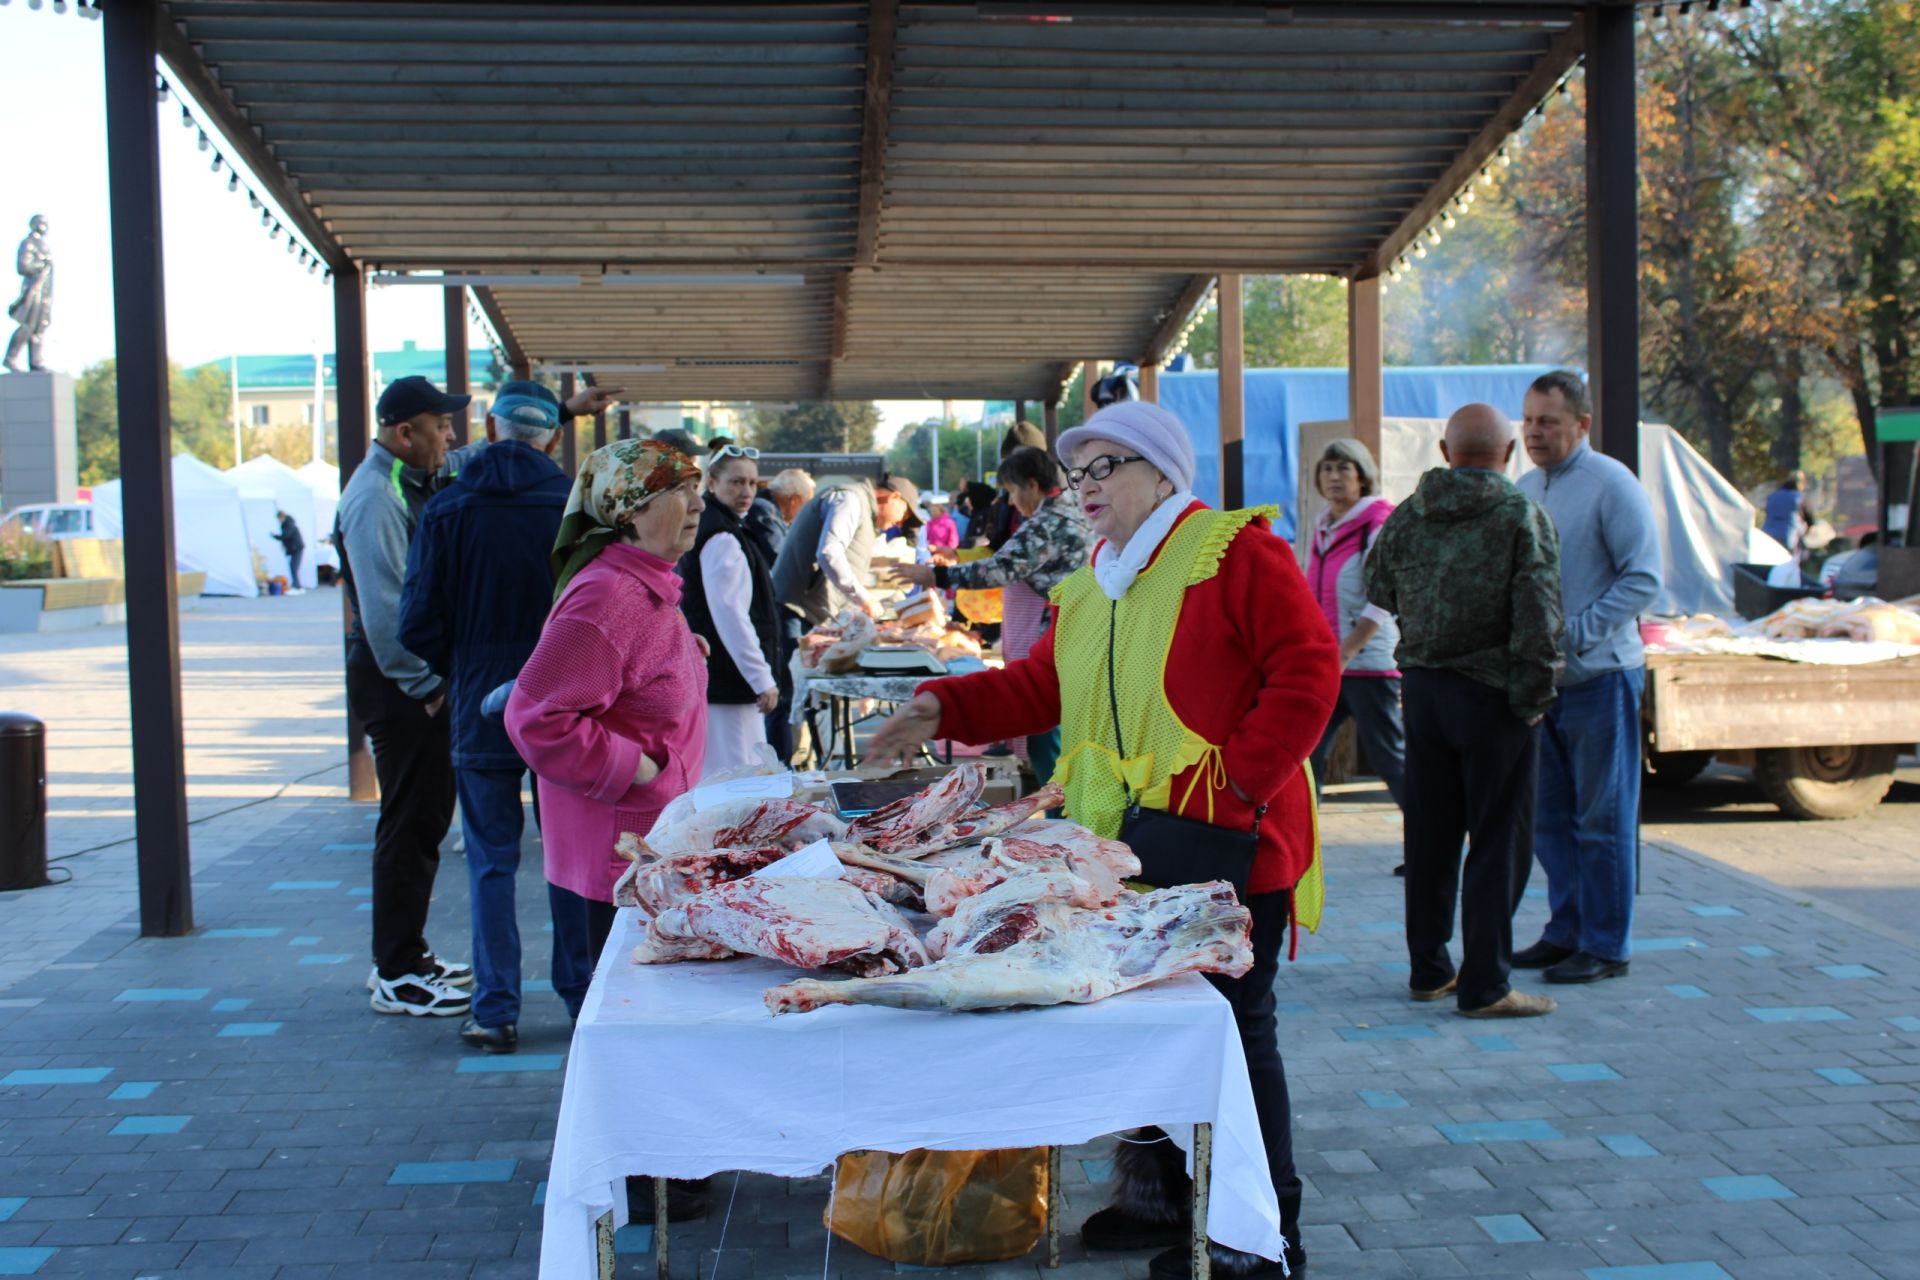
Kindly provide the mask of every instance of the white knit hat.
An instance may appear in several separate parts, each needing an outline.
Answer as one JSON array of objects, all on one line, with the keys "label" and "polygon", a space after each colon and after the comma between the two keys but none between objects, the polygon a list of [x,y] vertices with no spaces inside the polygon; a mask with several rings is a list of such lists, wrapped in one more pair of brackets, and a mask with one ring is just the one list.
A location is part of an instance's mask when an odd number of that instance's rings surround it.
[{"label": "white knit hat", "polygon": [[1082,424],[1059,435],[1056,453],[1071,468],[1074,452],[1088,440],[1105,439],[1129,447],[1144,457],[1173,484],[1177,493],[1191,490],[1196,467],[1195,452],[1186,428],[1174,414],[1148,401],[1120,401],[1099,410]]}]

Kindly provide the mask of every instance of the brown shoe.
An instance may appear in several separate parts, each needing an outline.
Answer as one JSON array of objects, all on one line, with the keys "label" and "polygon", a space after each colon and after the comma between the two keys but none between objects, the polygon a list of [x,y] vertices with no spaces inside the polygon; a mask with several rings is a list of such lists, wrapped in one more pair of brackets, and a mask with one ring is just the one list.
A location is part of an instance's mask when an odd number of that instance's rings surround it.
[{"label": "brown shoe", "polygon": [[1424,990],[1410,988],[1409,993],[1411,999],[1418,1002],[1431,1002],[1440,1000],[1453,994],[1457,988],[1457,975],[1438,988],[1430,990]]},{"label": "brown shoe", "polygon": [[1553,999],[1516,990],[1510,990],[1508,994],[1492,1004],[1476,1009],[1458,1009],[1460,1016],[1471,1018],[1509,1018],[1543,1016],[1556,1010],[1557,1004]]}]

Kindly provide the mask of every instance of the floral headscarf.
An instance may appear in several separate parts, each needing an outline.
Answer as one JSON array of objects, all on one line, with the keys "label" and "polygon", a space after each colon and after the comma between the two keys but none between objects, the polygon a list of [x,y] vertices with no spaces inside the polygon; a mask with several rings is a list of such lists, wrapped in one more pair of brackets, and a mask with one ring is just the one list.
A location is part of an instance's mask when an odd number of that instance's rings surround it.
[{"label": "floral headscarf", "polygon": [[550,559],[556,578],[556,600],[572,578],[617,537],[652,500],[702,474],[693,458],[659,439],[618,441],[598,449],[581,462]]}]

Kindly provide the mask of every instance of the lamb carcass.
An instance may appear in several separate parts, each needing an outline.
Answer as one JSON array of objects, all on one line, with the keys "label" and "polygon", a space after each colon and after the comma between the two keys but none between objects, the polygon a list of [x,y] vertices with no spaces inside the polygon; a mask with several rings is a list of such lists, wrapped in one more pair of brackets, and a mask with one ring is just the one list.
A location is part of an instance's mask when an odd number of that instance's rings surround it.
[{"label": "lamb carcass", "polygon": [[[1020,909],[1055,903],[1082,908],[1098,908],[1116,904],[1122,892],[1117,881],[1110,878],[1101,883],[1091,882],[1053,858],[1043,863],[1025,864],[1022,870],[957,902],[953,911],[927,934],[925,941],[929,954],[936,960],[1012,919],[1023,937],[1039,914]],[[987,952],[1003,949],[997,946],[986,946]]]},{"label": "lamb carcass", "polygon": [[843,839],[863,843],[882,853],[895,853],[901,848],[918,843],[930,830],[964,814],[979,800],[985,786],[985,771],[976,764],[963,764],[926,788],[849,822]]},{"label": "lamb carcass", "polygon": [[890,849],[896,856],[907,858],[921,857],[947,848],[979,842],[1009,831],[1027,821],[1035,814],[1064,803],[1064,791],[1051,782],[1027,796],[979,812],[964,812],[927,830],[916,839]]},{"label": "lamb carcass", "polygon": [[727,850],[777,847],[789,853],[821,839],[845,839],[847,824],[821,808],[789,799],[742,799],[729,801],[704,811],[683,810],[675,818],[664,815],[644,841],[658,856]]},{"label": "lamb carcass", "polygon": [[1123,841],[1101,837],[1082,825],[1067,819],[1034,819],[1021,825],[1009,833],[1017,838],[1073,852],[1083,857],[1104,861],[1125,879],[1139,874],[1138,861],[1130,847]]},{"label": "lamb carcass", "polygon": [[1055,901],[1016,904],[999,913],[983,913],[967,936],[955,939],[946,957],[908,974],[839,982],[803,979],[770,989],[764,999],[773,1014],[808,1011],[829,1004],[871,1004],[911,1009],[960,1010],[1066,1003],[1089,1003],[1176,974],[1198,971],[1240,976],[1252,968],[1251,915],[1239,903],[1230,884],[1219,881],[1127,895],[1115,906],[1086,910]]},{"label": "lamb carcass", "polygon": [[[616,906],[640,906],[653,917],[711,887],[745,878],[787,855],[778,847],[753,850],[722,849],[707,853],[683,854],[662,858],[644,856],[636,860],[615,885],[614,902]],[[623,842],[620,852],[627,852]]]},{"label": "lamb carcass", "polygon": [[812,877],[755,876],[710,888],[647,922],[647,941],[635,950],[635,963],[658,963],[699,941],[732,953],[753,954],[805,968],[836,968],[863,976],[894,973],[927,963],[927,950],[892,904],[844,880]]},{"label": "lamb carcass", "polygon": [[1085,906],[1105,905],[1119,898],[1122,877],[1139,873],[1139,864],[1130,851],[1117,868],[1101,857],[1089,857],[1077,851],[1011,837],[987,840],[966,862],[937,868],[922,891],[927,911],[939,916],[949,916],[965,901],[1013,878],[1033,872],[1070,872],[1099,893],[1098,899],[1079,903]]}]

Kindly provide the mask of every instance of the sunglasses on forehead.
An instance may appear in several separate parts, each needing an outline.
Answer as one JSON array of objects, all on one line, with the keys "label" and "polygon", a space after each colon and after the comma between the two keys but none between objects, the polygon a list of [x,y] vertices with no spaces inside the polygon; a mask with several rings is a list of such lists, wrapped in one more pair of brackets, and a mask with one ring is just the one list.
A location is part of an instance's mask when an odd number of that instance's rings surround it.
[{"label": "sunglasses on forehead", "polygon": [[714,451],[710,456],[710,463],[716,462],[735,457],[758,461],[761,455],[760,451],[756,448],[728,444]]}]

